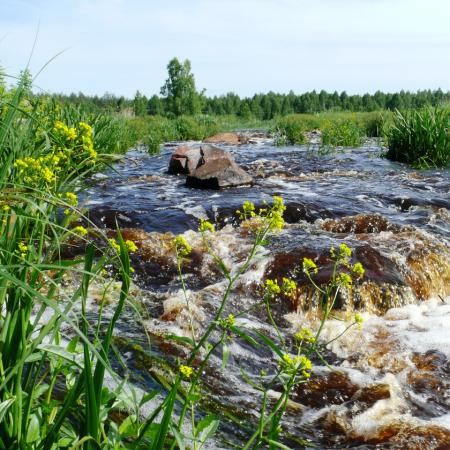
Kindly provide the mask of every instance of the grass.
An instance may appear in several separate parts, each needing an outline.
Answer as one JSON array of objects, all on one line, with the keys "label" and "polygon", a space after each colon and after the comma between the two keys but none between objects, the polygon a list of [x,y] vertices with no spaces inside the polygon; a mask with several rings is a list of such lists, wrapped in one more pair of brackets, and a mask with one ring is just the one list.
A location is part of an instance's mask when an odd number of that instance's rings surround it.
[{"label": "grass", "polygon": [[450,108],[426,108],[424,109],[404,112],[396,111],[393,117],[391,125],[386,129],[386,140],[388,148],[387,157],[392,160],[407,163],[419,168],[442,167],[447,167],[450,163]]},{"label": "grass", "polygon": [[390,112],[358,113],[351,113],[345,112],[313,114],[293,114],[278,119],[272,127],[277,145],[288,145],[303,144],[307,141],[305,133],[315,130],[322,131],[323,141],[323,145],[340,146],[355,146],[360,145],[363,137],[377,137],[381,136],[384,125],[390,118]]}]

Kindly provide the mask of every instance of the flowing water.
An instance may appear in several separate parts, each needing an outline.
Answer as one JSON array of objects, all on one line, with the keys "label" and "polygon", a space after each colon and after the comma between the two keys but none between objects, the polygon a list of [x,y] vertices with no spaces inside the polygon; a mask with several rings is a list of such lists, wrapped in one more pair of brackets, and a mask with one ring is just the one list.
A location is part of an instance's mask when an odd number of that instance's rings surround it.
[{"label": "flowing water", "polygon": [[[356,310],[366,319],[361,330],[354,327],[327,347],[325,356],[333,371],[317,360],[310,381],[297,387],[290,398],[283,427],[290,448],[303,448],[300,439],[311,440],[317,448],[402,449],[450,449],[450,172],[446,170],[416,171],[380,157],[382,149],[372,141],[360,148],[326,152],[315,146],[276,148],[267,138],[255,137],[248,144],[229,148],[238,163],[255,178],[255,186],[207,192],[184,187],[184,177],[165,173],[175,144],[165,146],[157,157],[131,150],[113,171],[94,177],[84,199],[92,221],[103,227],[113,229],[117,220],[127,238],[135,240],[140,248],[134,257],[136,294],[144,320],[139,324],[130,310],[119,323],[119,344],[135,384],[145,390],[157,386],[148,373],[164,375],[164,360],[173,363],[187,351],[166,338],[169,334],[190,335],[188,313],[176,270],[172,244],[173,234],[183,233],[194,249],[184,268],[194,325],[199,331],[207,326],[221,299],[225,283],[195,231],[201,218],[209,218],[219,228],[211,245],[231,268],[242,262],[251,245],[251,236],[240,225],[235,211],[248,199],[260,207],[275,194],[284,197],[286,228],[272,239],[237,285],[224,314],[235,313],[250,308],[260,297],[260,284],[266,278],[294,277],[300,286],[292,299],[279,299],[274,305],[274,318],[287,338],[304,326],[317,327],[317,299],[298,269],[303,257],[314,258],[322,269],[317,280],[325,282],[330,273],[329,248],[344,242],[354,250],[354,256],[367,270],[363,281],[356,284],[352,292],[339,296],[337,317],[325,325],[323,339],[330,341],[343,331]],[[238,419],[244,430],[258,417],[261,395],[244,382],[240,370],[244,369],[250,378],[257,380],[261,369],[270,370],[275,364],[273,354],[265,349],[256,349],[236,337],[230,342],[231,358],[223,371],[221,350],[214,354],[203,376],[203,408]],[[238,448],[245,433],[231,419],[222,421],[221,431],[211,448]],[[237,326],[273,334],[263,308],[236,318]],[[279,394],[275,388],[270,394],[273,401]],[[151,348],[143,327],[150,337]]]}]

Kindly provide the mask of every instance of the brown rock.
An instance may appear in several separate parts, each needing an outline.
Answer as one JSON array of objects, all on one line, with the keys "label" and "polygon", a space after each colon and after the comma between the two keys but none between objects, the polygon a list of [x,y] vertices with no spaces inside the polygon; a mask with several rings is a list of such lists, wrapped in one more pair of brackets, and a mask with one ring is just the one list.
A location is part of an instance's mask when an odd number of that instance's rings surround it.
[{"label": "brown rock", "polygon": [[186,186],[205,189],[217,189],[252,184],[254,179],[236,164],[231,154],[220,148],[215,146],[206,144],[199,147],[194,147],[182,146],[177,149],[172,156],[169,165],[169,174],[187,174]]},{"label": "brown rock", "polygon": [[208,138],[203,141],[206,143],[223,143],[229,145],[237,145],[244,144],[248,142],[248,138],[246,136],[236,133],[228,132],[226,133],[219,133]]},{"label": "brown rock", "polygon": [[217,158],[207,159],[204,164],[199,167],[186,178],[186,185],[190,187],[204,189],[218,189],[230,187],[234,187],[244,185],[251,185],[253,182],[253,178],[237,165],[234,161],[225,157],[223,158]]}]

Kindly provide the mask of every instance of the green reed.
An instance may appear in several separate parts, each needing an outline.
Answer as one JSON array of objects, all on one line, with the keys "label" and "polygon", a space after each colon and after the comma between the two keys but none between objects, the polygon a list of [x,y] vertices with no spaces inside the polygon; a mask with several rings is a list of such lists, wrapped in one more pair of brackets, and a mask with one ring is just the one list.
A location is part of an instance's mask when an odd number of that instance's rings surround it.
[{"label": "green reed", "polygon": [[425,108],[420,110],[406,111],[404,112],[396,111],[391,124],[386,131],[386,138],[388,149],[386,156],[392,160],[407,163],[419,168],[444,167],[450,163],[450,110],[447,108]]}]

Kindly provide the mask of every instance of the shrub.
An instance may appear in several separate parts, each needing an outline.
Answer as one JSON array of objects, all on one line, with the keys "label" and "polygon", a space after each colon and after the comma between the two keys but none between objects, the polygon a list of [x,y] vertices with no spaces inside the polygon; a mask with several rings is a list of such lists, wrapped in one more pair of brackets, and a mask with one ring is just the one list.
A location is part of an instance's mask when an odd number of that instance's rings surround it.
[{"label": "shrub", "polygon": [[419,168],[436,167],[446,167],[450,162],[450,133],[449,128],[450,122],[449,118],[450,110],[446,108],[426,108],[420,110],[400,112],[396,111],[392,120],[392,124],[386,129],[386,138],[388,149],[386,156],[390,159],[411,164]]},{"label": "shrub", "polygon": [[306,128],[304,117],[297,115],[289,115],[278,120],[275,126],[275,141],[276,145],[287,145],[303,144],[307,142],[305,131],[307,131],[307,126]]},{"label": "shrub", "polygon": [[362,141],[362,132],[359,126],[353,121],[346,120],[333,123],[330,122],[325,125],[322,130],[322,142],[324,145],[357,147],[361,145]]}]

